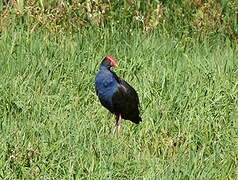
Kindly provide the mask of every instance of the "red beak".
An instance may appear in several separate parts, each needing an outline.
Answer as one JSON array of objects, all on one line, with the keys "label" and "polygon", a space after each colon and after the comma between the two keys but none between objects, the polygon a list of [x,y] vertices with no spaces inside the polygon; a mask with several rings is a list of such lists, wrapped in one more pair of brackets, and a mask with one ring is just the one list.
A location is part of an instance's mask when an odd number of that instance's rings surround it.
[{"label": "red beak", "polygon": [[119,65],[115,62],[116,61],[112,62],[111,66],[112,64],[112,67],[117,67]]}]

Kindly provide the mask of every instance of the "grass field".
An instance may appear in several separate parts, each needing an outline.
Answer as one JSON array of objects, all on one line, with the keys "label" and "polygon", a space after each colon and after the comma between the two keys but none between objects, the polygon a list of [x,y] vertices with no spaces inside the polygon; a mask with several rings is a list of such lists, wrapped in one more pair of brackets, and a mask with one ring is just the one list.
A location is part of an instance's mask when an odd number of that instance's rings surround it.
[{"label": "grass field", "polygon": [[[122,30],[110,29],[99,30],[93,29],[75,34],[53,36],[38,32],[32,34],[19,29],[14,31],[2,32],[0,36],[0,153],[0,179],[238,179],[238,173],[238,51],[236,45],[228,41],[222,41],[216,40],[199,42],[191,39],[171,39],[155,33],[145,34],[135,30],[129,33]],[[127,121],[122,121],[122,131],[116,136],[112,136],[112,131],[115,122],[114,117],[101,106],[94,91],[94,80],[100,62],[105,55],[111,55],[115,56],[119,65],[114,71],[135,87],[140,97],[143,122],[139,126]]]}]

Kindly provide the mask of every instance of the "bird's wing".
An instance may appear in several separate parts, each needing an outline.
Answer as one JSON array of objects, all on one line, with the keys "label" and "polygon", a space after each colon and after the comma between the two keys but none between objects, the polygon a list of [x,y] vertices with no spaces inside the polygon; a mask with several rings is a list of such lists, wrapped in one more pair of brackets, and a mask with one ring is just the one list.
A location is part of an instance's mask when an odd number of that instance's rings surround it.
[{"label": "bird's wing", "polygon": [[135,89],[131,86],[124,80],[123,79],[118,77],[115,72],[111,71],[113,75],[117,81],[119,85],[118,89],[119,93],[123,94],[122,95],[131,99],[132,97],[132,99],[135,103],[135,104],[139,105],[139,100],[138,95]]},{"label": "bird's wing", "polygon": [[116,92],[114,94],[112,98],[113,109],[116,115],[117,114],[121,114],[122,118],[131,120],[133,122],[138,123],[142,120],[141,119],[139,116],[140,113],[139,100],[137,93],[134,88],[129,85],[126,81],[120,78],[118,78],[119,82],[118,83],[118,88]]},{"label": "bird's wing", "polygon": [[124,80],[120,78],[119,77],[119,82],[120,86],[119,87],[119,91],[120,91],[127,96],[130,96],[130,100],[131,99],[133,100],[135,104],[139,105],[139,100],[138,95],[134,88],[131,86]]}]

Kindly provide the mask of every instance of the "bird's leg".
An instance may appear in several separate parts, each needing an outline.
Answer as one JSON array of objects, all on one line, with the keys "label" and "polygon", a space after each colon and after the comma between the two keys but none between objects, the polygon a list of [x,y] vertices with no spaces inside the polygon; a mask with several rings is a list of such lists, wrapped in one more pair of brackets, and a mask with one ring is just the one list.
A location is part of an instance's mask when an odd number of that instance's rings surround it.
[{"label": "bird's leg", "polygon": [[115,135],[115,133],[120,131],[120,125],[122,120],[121,115],[121,114],[117,115],[116,116],[116,122],[115,127],[113,131],[113,135]]},{"label": "bird's leg", "polygon": [[118,119],[116,123],[118,133],[120,131],[122,118],[121,119],[121,114],[119,114],[118,117]]}]

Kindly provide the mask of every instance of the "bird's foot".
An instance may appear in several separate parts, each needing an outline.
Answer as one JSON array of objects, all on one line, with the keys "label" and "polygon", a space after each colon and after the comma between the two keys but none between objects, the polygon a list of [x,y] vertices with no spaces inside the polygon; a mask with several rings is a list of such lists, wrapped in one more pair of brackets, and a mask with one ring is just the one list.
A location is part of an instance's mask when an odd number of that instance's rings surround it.
[{"label": "bird's foot", "polygon": [[116,135],[116,133],[119,133],[120,129],[121,129],[119,124],[119,127],[117,124],[114,128],[113,133],[113,135]]}]

